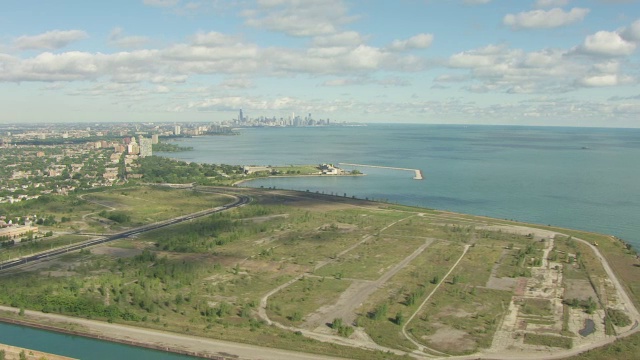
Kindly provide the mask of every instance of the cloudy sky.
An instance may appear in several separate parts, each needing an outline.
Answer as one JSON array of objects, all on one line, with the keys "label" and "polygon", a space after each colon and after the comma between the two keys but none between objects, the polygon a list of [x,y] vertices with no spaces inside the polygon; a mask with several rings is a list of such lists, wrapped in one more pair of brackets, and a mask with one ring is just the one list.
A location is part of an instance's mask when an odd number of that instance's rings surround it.
[{"label": "cloudy sky", "polygon": [[233,119],[241,107],[247,116],[287,116],[293,112],[336,121],[640,127],[640,0],[177,0],[122,0],[100,1],[72,0],[2,0],[0,7],[0,123],[83,121],[216,121]]}]

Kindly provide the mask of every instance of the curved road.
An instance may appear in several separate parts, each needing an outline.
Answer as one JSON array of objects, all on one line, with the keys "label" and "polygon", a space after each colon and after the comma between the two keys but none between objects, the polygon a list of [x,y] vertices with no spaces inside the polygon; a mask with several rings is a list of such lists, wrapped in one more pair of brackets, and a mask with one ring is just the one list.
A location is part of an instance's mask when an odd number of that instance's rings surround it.
[{"label": "curved road", "polygon": [[233,195],[235,201],[229,204],[174,218],[146,225],[103,237],[93,239],[83,242],[46,251],[16,259],[11,260],[0,264],[0,272],[32,262],[59,256],[66,253],[109,242],[150,231],[173,225],[223,211],[242,206],[250,202],[251,198],[244,195]]}]

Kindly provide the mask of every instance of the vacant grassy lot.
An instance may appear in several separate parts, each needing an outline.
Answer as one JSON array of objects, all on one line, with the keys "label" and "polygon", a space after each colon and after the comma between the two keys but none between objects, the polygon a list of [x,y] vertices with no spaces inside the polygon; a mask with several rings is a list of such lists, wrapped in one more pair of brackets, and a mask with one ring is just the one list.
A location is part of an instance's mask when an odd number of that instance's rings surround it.
[{"label": "vacant grassy lot", "polygon": [[397,263],[415,251],[426,240],[417,238],[399,240],[395,238],[384,235],[374,236],[369,240],[360,246],[339,259],[335,262],[315,272],[319,276],[333,276],[339,278],[352,278],[368,280],[375,280]]},{"label": "vacant grassy lot", "polygon": [[[415,345],[406,339],[401,332],[401,327],[404,323],[417,309],[427,295],[432,291],[436,284],[446,273],[463,251],[462,246],[458,246],[442,241],[437,241],[432,244],[419,256],[370,297],[360,309],[357,321],[358,325],[364,328],[376,343],[393,348],[411,350],[415,349]],[[387,309],[384,316],[375,316],[385,305]],[[400,316],[405,321],[398,321],[398,313]]]},{"label": "vacant grassy lot", "polygon": [[105,205],[101,210],[108,206],[124,212],[131,217],[131,224],[138,225],[154,222],[222,205],[231,202],[231,198],[215,194],[195,192],[190,190],[180,190],[158,187],[136,187],[88,194],[84,196],[86,200]]},{"label": "vacant grassy lot", "polygon": [[419,314],[409,325],[408,329],[415,339],[436,350],[454,355],[468,354],[490,346],[494,334],[511,299],[511,292],[476,287],[463,283],[447,284],[438,290]]},{"label": "vacant grassy lot", "polygon": [[537,317],[546,317],[553,316],[553,310],[552,305],[550,301],[545,299],[523,299],[521,305],[521,314],[526,315]]},{"label": "vacant grassy lot", "polygon": [[[400,333],[405,324],[413,338],[426,346],[452,355],[469,354],[488,347],[511,299],[512,292],[484,288],[493,268],[506,251],[497,270],[499,276],[518,276],[541,259],[544,244],[530,236],[510,234],[495,225],[512,224],[506,221],[301,192],[229,188],[230,192],[246,192],[255,200],[249,205],[117,242],[98,251],[68,254],[47,270],[46,262],[36,270],[4,276],[0,303],[39,310],[87,317],[190,334],[360,359],[393,358],[394,355],[320,342],[266,324],[259,314],[261,299],[277,287],[297,277],[303,278],[269,297],[266,310],[271,320],[289,326],[311,329],[317,321],[304,322],[337,302],[348,288],[356,293],[357,285],[374,284],[367,297],[344,308],[355,309],[355,313],[342,315],[363,329],[375,343],[389,348],[413,351],[416,347]],[[160,220],[230,202],[232,198],[211,194],[195,194],[190,191],[148,187],[138,187],[85,195],[87,202],[76,198],[75,209],[83,209],[71,220],[81,222],[83,216],[100,218],[98,212],[113,207],[131,217],[128,226]],[[589,248],[568,238],[558,238],[551,255],[566,263],[564,277],[575,280],[598,279],[604,272]],[[611,265],[630,279],[631,287],[640,283],[634,276],[632,258],[618,241],[597,238],[604,252],[621,263]],[[523,315],[545,325],[550,312],[548,300],[524,300]],[[411,322],[407,321],[462,254],[464,245],[473,245],[456,268]],[[429,246],[384,283],[375,283],[378,279],[426,242]],[[528,343],[562,347],[571,346],[565,338],[528,336]],[[49,244],[79,241],[74,237],[62,237]]]},{"label": "vacant grassy lot", "polygon": [[452,274],[457,280],[471,286],[485,286],[490,277],[491,271],[494,265],[501,257],[501,249],[497,249],[493,247],[476,246],[470,248],[470,249],[462,260],[458,265]]},{"label": "vacant grassy lot", "polygon": [[346,280],[338,280],[330,278],[320,278],[312,277],[310,278],[303,278],[275,295],[269,299],[268,314],[271,319],[287,325],[300,325],[307,315],[313,312],[322,306],[333,304],[344,290],[352,283]]},{"label": "vacant grassy lot", "polygon": [[572,348],[573,344],[572,339],[565,337],[539,334],[527,333],[524,337],[524,343],[532,345],[539,345],[553,347],[568,349]]}]

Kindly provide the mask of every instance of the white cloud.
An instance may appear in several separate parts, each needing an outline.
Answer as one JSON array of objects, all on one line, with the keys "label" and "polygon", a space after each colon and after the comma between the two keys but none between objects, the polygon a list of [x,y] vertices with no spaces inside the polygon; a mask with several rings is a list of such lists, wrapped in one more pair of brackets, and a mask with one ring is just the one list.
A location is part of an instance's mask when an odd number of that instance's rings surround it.
[{"label": "white cloud", "polygon": [[9,81],[65,81],[95,79],[99,74],[99,62],[97,58],[91,54],[87,53],[74,51],[61,54],[55,54],[47,52],[37,55],[36,57],[24,60],[14,58],[4,62],[5,71],[0,73],[0,80]]},{"label": "white cloud", "polygon": [[73,42],[88,38],[88,34],[86,32],[79,30],[52,30],[54,31],[49,31],[42,34],[31,36],[20,36],[14,40],[14,46],[19,49],[24,50],[36,49],[55,50],[64,47]]},{"label": "white cloud", "polygon": [[472,92],[502,92],[518,94],[527,93],[560,93],[575,90],[575,79],[584,75],[589,71],[590,67],[565,56],[567,51],[556,49],[548,49],[532,52],[526,52],[520,49],[512,49],[499,45],[490,45],[485,47],[452,55],[446,64],[453,69],[467,69],[469,73],[462,75],[455,73],[442,75],[436,78],[436,82],[461,82],[462,88]]},{"label": "white cloud", "polygon": [[403,51],[411,49],[423,49],[428,47],[432,44],[434,37],[432,34],[421,33],[411,37],[411,38],[404,40],[394,40],[389,47],[392,51]]},{"label": "white cloud", "polygon": [[537,0],[534,6],[537,8],[542,8],[561,7],[565,6],[571,1],[569,0]]},{"label": "white cloud", "polygon": [[632,54],[636,48],[636,44],[623,39],[619,33],[606,31],[599,31],[594,34],[587,36],[582,45],[577,48],[578,52],[595,55],[610,56],[624,56]]},{"label": "white cloud", "polygon": [[349,77],[347,78],[340,78],[328,80],[322,83],[321,85],[330,87],[349,86],[359,86],[380,85],[386,87],[396,87],[409,86],[410,82],[406,79],[401,78],[397,77],[389,77],[378,79],[367,77]]},{"label": "white cloud", "polygon": [[312,44],[317,47],[334,47],[353,46],[357,46],[363,44],[365,40],[361,34],[357,32],[353,31],[347,31],[334,34],[314,37]]},{"label": "white cloud", "polygon": [[155,93],[161,93],[159,94],[168,93],[171,91],[169,87],[162,85],[157,85],[155,89]]},{"label": "white cloud", "polygon": [[640,42],[640,20],[636,20],[636,21],[632,23],[629,27],[624,28],[620,33],[623,38],[624,39],[628,41],[639,42]]},{"label": "white cloud", "polygon": [[334,34],[339,31],[339,27],[355,19],[347,15],[348,9],[343,0],[258,0],[258,8],[242,12],[247,25],[257,28],[280,32],[293,36],[304,37]]},{"label": "white cloud", "polygon": [[496,56],[502,53],[504,49],[504,46],[491,44],[485,47],[469,51],[458,53],[451,56],[448,62],[448,66],[456,68],[469,68],[486,67],[495,64]]},{"label": "white cloud", "polygon": [[504,24],[514,29],[527,29],[550,28],[554,28],[569,25],[583,20],[590,10],[585,8],[574,8],[567,12],[566,12],[560,8],[554,8],[547,11],[543,10],[534,10],[527,12],[523,12],[516,14],[507,14],[503,19]]},{"label": "white cloud", "polygon": [[195,35],[192,39],[192,44],[200,46],[210,47],[214,47],[224,45],[230,45],[239,42],[237,38],[232,36],[227,35],[217,32],[210,32],[206,33],[200,32]]},{"label": "white cloud", "polygon": [[223,81],[220,85],[220,87],[227,89],[245,89],[252,88],[254,87],[254,83],[249,79],[245,78],[231,78]]},{"label": "white cloud", "polygon": [[626,76],[621,76],[617,74],[603,74],[599,75],[586,76],[579,80],[579,84],[586,87],[596,87],[615,86],[623,84],[628,84],[634,81],[632,77]]},{"label": "white cloud", "polygon": [[149,38],[144,36],[125,36],[123,29],[118,27],[113,29],[108,38],[109,45],[120,48],[130,49],[139,48],[145,45],[149,42]]}]

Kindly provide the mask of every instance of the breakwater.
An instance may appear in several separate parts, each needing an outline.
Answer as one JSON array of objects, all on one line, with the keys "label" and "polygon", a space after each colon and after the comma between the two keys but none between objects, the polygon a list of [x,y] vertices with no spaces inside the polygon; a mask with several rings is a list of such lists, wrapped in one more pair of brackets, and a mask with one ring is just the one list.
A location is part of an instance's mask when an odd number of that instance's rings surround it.
[{"label": "breakwater", "polygon": [[358,167],[363,167],[376,168],[387,169],[405,171],[410,171],[415,173],[415,175],[412,179],[419,180],[423,180],[423,176],[421,170],[417,169],[404,168],[374,165],[359,164],[345,163],[339,163],[339,165],[342,165]]}]

